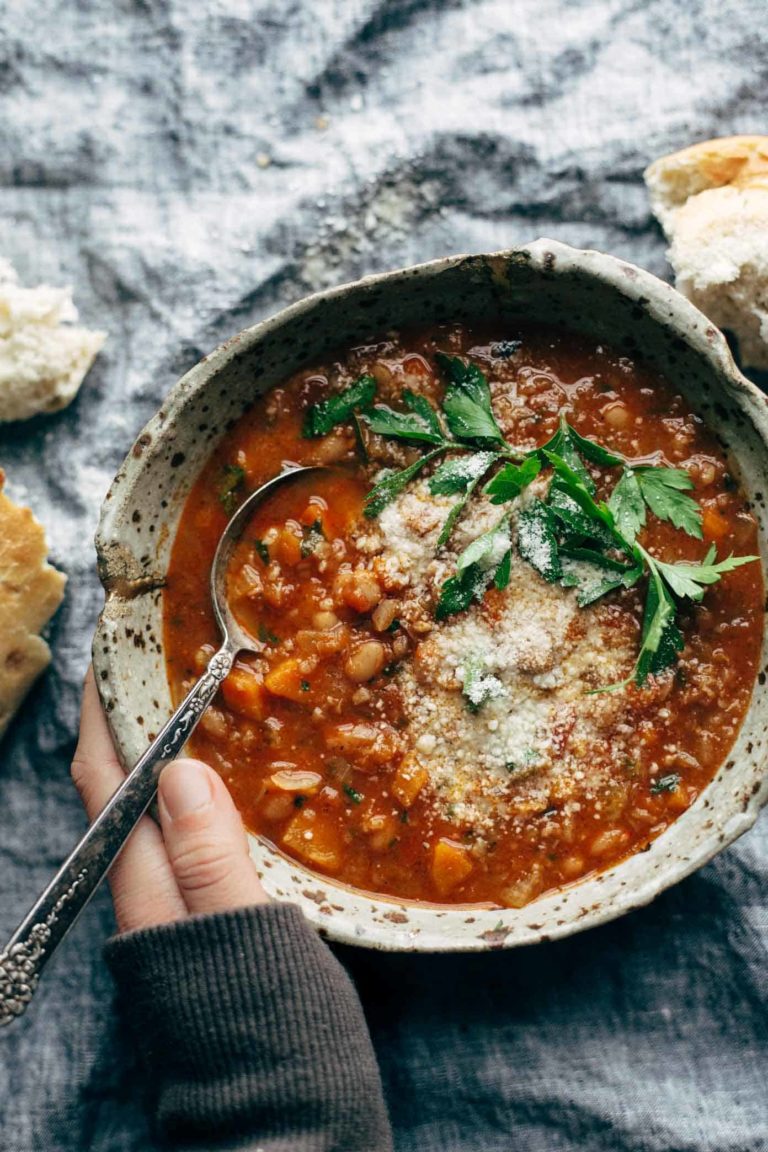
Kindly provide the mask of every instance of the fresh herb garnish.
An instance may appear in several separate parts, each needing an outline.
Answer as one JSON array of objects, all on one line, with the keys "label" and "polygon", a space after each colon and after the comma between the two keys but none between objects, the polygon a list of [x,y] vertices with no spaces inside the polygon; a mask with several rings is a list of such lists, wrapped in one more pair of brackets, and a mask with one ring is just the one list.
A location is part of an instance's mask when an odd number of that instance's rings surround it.
[{"label": "fresh herb garnish", "polygon": [[403,394],[403,399],[410,410],[406,413],[396,411],[387,406],[378,405],[361,414],[371,431],[380,435],[413,442],[421,442],[434,445],[443,444],[446,438],[435,413],[426,399],[406,390]]},{"label": "fresh herb garnish", "polygon": [[676,791],[681,781],[680,775],[676,773],[669,774],[652,780],[650,784],[650,792],[654,795]]},{"label": "fresh herb garnish", "polygon": [[218,488],[218,496],[226,512],[231,516],[237,505],[239,492],[246,476],[245,470],[241,466],[228,464],[224,466]]},{"label": "fresh herb garnish", "polygon": [[318,545],[325,541],[325,536],[321,520],[316,520],[310,525],[306,525],[302,527],[302,539],[300,547],[300,554],[302,558],[306,559],[317,549]]},{"label": "fresh herb garnish", "polygon": [[344,782],[343,786],[343,790],[346,796],[355,804],[360,804],[364,798],[363,794],[358,791],[348,784]]},{"label": "fresh herb garnish", "polygon": [[610,496],[609,506],[620,531],[629,542],[633,541],[646,522],[646,506],[660,519],[670,522],[675,527],[698,539],[702,539],[701,511],[697,503],[688,493],[693,487],[693,482],[685,470],[644,465],[632,468],[628,466]]},{"label": "fresh herb garnish", "polygon": [[309,692],[311,686],[309,680],[302,679],[300,682],[300,690],[303,692]]},{"label": "fresh herb garnish", "polygon": [[381,479],[367,495],[364,508],[364,515],[369,518],[374,518],[405,489],[412,479],[433,459],[442,452],[443,448],[435,448],[418,459],[401,471],[391,472]]},{"label": "fresh herb garnish", "polygon": [[491,355],[500,359],[510,359],[522,346],[522,341],[518,339],[513,340],[507,340],[495,342],[490,346]]},{"label": "fresh herb garnish", "polygon": [[302,432],[304,438],[315,438],[325,436],[336,426],[350,421],[356,409],[364,409],[373,402],[376,389],[375,379],[369,375],[363,375],[352,385],[341,392],[331,396],[309,407],[306,412]]},{"label": "fresh herb garnish", "polygon": [[253,541],[254,550],[266,566],[270,563],[270,557],[268,545],[262,539],[256,538]]},{"label": "fresh herb garnish", "polygon": [[436,358],[446,376],[448,384],[442,406],[449,429],[457,439],[476,443],[480,446],[498,445],[506,447],[506,442],[493,414],[490,389],[486,377],[476,365],[466,363],[457,357],[451,357],[438,352]]},{"label": "fresh herb garnish", "polygon": [[274,646],[281,643],[280,637],[270,630],[261,622],[258,627],[258,638],[261,643],[265,643]]},{"label": "fresh herb garnish", "polygon": [[456,576],[448,578],[442,586],[436,610],[436,619],[442,619],[468,608],[473,599],[480,599],[491,582],[495,581],[501,568],[500,578],[503,582],[511,544],[509,514],[505,513],[493,528],[475,539],[458,557],[456,565]]},{"label": "fresh herb garnish", "polygon": [[[366,498],[364,514],[373,519],[430,464],[445,454],[427,482],[432,495],[457,495],[439,534],[436,547],[442,550],[484,476],[495,470],[482,489],[493,504],[507,507],[496,525],[473,540],[457,557],[455,571],[441,586],[435,612],[438,621],[465,610],[492,586],[503,591],[510,583],[514,548],[546,581],[575,588],[577,601],[583,607],[610,593],[647,580],[639,653],[631,676],[612,690],[633,682],[639,685],[674,664],[684,642],[677,618],[683,601],[700,602],[706,588],[727,572],[759,558],[751,556],[718,559],[713,545],[702,562],[667,562],[653,556],[637,541],[650,513],[693,538],[702,539],[701,509],[690,493],[694,483],[684,469],[635,463],[577,432],[562,413],[558,429],[545,445],[524,453],[507,443],[493,413],[490,385],[479,366],[439,352],[435,357],[448,383],[439,413],[423,396],[403,392],[404,412],[372,403],[376,387],[371,377],[362,377],[351,389],[308,410],[304,434],[321,435],[356,410],[373,433],[426,449],[423,454],[402,470],[385,472]],[[511,506],[545,469],[552,471],[546,490],[538,482],[535,497],[518,510],[513,540]],[[598,498],[595,470],[622,470],[606,501]]]},{"label": "fresh herb garnish", "polygon": [[519,465],[508,463],[487,483],[484,489],[485,494],[489,496],[492,504],[501,504],[509,502],[519,496],[522,492],[536,477],[541,469],[541,459],[535,454],[528,457]]}]

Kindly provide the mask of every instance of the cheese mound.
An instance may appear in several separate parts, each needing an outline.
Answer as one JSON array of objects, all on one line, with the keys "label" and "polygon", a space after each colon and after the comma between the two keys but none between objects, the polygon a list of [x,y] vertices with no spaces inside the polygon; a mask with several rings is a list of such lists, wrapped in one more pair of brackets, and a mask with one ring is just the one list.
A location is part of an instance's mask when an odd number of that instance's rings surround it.
[{"label": "cheese mound", "polygon": [[71,289],[42,285],[35,288],[24,288],[19,285],[16,272],[8,262],[0,258],[0,421],[25,420],[37,414],[53,412],[65,407],[72,401],[106,338],[106,333],[77,326],[78,313],[72,299]]},{"label": "cheese mound", "polygon": [[[363,541],[365,550],[378,553],[372,563],[386,587],[399,597],[398,615],[417,641],[412,659],[402,665],[397,679],[409,737],[411,767],[426,771],[429,780],[426,791],[440,817],[475,831],[476,843],[491,838],[503,828],[519,830],[530,817],[547,813],[553,803],[574,814],[584,802],[593,804],[616,775],[639,756],[636,725],[629,723],[625,693],[588,694],[590,690],[620,681],[631,671],[636,651],[636,624],[627,613],[606,602],[579,609],[573,589],[547,583],[513,550],[509,586],[501,592],[492,588],[463,612],[439,624],[426,605],[433,603],[443,579],[455,568],[455,556],[434,557],[437,536],[451,501],[430,495],[427,482],[422,480],[393,502],[381,516],[378,531]],[[459,550],[497,519],[500,510],[479,496],[457,528],[451,551]],[[536,481],[519,506],[540,490]]]}]

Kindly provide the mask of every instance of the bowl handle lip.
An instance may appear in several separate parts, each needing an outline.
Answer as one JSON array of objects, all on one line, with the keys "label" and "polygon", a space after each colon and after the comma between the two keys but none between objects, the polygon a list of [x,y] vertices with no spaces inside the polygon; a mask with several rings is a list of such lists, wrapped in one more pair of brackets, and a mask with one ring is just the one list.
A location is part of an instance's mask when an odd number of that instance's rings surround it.
[{"label": "bowl handle lip", "polygon": [[[502,272],[504,264],[513,260],[517,266],[522,259],[545,275],[579,274],[593,276],[635,302],[655,320],[684,333],[685,340],[709,360],[715,370],[727,377],[736,390],[766,410],[766,396],[738,369],[722,332],[673,286],[649,272],[618,257],[592,249],[580,249],[554,239],[540,237],[531,242],[489,253],[458,254],[375,274],[318,291],[229,338],[185,373],[172,387],[160,411],[153,416],[138,435],[120,467],[103,502],[95,539],[98,556],[107,557],[110,545],[122,539],[118,524],[131,493],[135,479],[147,460],[158,452],[156,436],[177,417],[189,399],[227,364],[292,319],[316,307],[319,302],[334,300],[353,289],[371,291],[386,283],[406,278],[438,276],[464,263],[485,265]],[[768,415],[759,429],[768,444]],[[753,407],[752,418],[759,417]]]}]

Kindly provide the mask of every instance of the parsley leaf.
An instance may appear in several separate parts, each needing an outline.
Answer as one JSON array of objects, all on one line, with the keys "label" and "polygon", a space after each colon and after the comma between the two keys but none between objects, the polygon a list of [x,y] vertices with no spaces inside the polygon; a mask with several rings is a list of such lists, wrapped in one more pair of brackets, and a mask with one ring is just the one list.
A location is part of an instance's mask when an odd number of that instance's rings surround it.
[{"label": "parsley leaf", "polygon": [[561,544],[570,547],[580,547],[587,546],[605,550],[616,546],[615,538],[604,521],[592,518],[584,513],[576,503],[559,485],[556,478],[550,486],[547,503],[552,512]]},{"label": "parsley leaf", "polygon": [[420,417],[434,433],[444,438],[443,430],[437,414],[427,399],[409,389],[404,389],[402,395],[408,409]]},{"label": "parsley leaf", "polygon": [[304,438],[314,438],[326,435],[337,425],[350,420],[356,408],[365,408],[372,403],[376,390],[376,382],[371,375],[363,375],[352,385],[340,393],[331,396],[309,407],[306,412],[302,432]]},{"label": "parsley leaf", "polygon": [[595,441],[583,437],[570,425],[565,423],[565,433],[570,442],[573,449],[590,462],[602,467],[616,467],[624,465],[625,459],[611,452]]},{"label": "parsley leaf", "polygon": [[590,520],[594,521],[609,533],[619,547],[626,548],[626,543],[617,532],[612,514],[607,504],[595,500],[589,488],[584,482],[582,476],[569,465],[565,459],[548,450],[544,453],[557,474],[559,491],[570,498],[585,514]]},{"label": "parsley leaf", "polygon": [[495,444],[506,445],[505,441],[492,410],[490,389],[486,378],[476,365],[466,363],[458,358],[438,352],[436,359],[449,380],[442,407],[450,431],[459,440],[476,442],[482,445]]},{"label": "parsley leaf", "polygon": [[264,540],[256,538],[253,541],[254,550],[265,565],[270,564],[270,556],[268,546]]},{"label": "parsley leaf", "polygon": [[466,547],[458,557],[456,564],[457,573],[461,576],[469,567],[478,566],[484,573],[493,567],[494,571],[510,547],[510,534],[509,517],[506,513],[499,522],[492,528],[479,536]]},{"label": "parsley leaf", "polygon": [[302,539],[300,547],[300,554],[302,558],[306,559],[315,551],[319,544],[325,541],[325,535],[323,530],[322,521],[316,520],[310,525],[304,525],[302,528]]},{"label": "parsley leaf", "polygon": [[[429,444],[443,444],[444,437],[438,425],[437,429],[418,412],[405,413],[396,411],[385,405],[379,405],[361,414],[372,432],[388,437],[409,441],[421,442]],[[427,404],[430,414],[434,414]]]},{"label": "parsley leaf", "polygon": [[645,502],[636,471],[627,468],[609,496],[608,505],[619,531],[629,543],[633,543],[639,531],[645,526],[646,521]]},{"label": "parsley leaf", "polygon": [[677,773],[671,773],[664,776],[658,777],[651,781],[650,786],[650,792],[654,795],[676,791],[681,781],[681,776]]},{"label": "parsley leaf", "polygon": [[465,610],[476,599],[481,598],[490,582],[494,580],[510,549],[510,534],[509,515],[505,514],[495,526],[475,539],[457,558],[456,575],[448,578],[442,585],[435,613],[438,620]]},{"label": "parsley leaf", "polygon": [[258,638],[261,643],[268,644],[274,646],[280,643],[280,637],[273,632],[264,624],[260,623],[258,627]]},{"label": "parsley leaf", "polygon": [[554,583],[560,580],[563,574],[559,553],[554,516],[550,508],[538,499],[524,510],[518,518],[518,534],[517,543],[520,554],[547,582]]},{"label": "parsley leaf", "polygon": [[640,466],[633,470],[644,500],[653,513],[661,520],[668,521],[675,527],[698,539],[702,539],[701,510],[697,502],[686,493],[693,488],[693,482],[685,470],[651,466]]},{"label": "parsley leaf", "polygon": [[640,687],[646,682],[648,675],[662,671],[674,663],[683,646],[683,636],[676,622],[676,606],[656,567],[652,564],[643,620],[640,650],[635,667],[634,679]]},{"label": "parsley leaf", "polygon": [[364,800],[364,795],[345,782],[342,787],[345,794],[354,804],[359,804]]},{"label": "parsley leaf", "polygon": [[566,462],[572,471],[582,483],[589,493],[594,494],[595,490],[595,485],[587,469],[577,451],[571,436],[571,430],[563,414],[558,429],[548,442],[535,451],[543,463],[549,462],[549,454],[553,453]]},{"label": "parsley leaf", "polygon": [[505,553],[498,566],[494,575],[493,583],[497,590],[504,590],[509,584],[511,576],[511,549]]},{"label": "parsley leaf", "polygon": [[489,452],[479,452],[472,456],[449,461],[438,467],[429,484],[430,492],[437,494],[448,494],[459,491],[464,493],[450,510],[443,525],[436,544],[437,551],[445,546],[449,539],[455,525],[485,472],[499,458],[497,453]]},{"label": "parsley leaf", "polygon": [[465,610],[469,607],[473,600],[482,596],[488,584],[487,573],[476,566],[471,566],[459,574],[448,578],[442,585],[435,612],[436,619],[441,620]]},{"label": "parsley leaf", "polygon": [[[579,606],[584,607],[594,602],[611,591],[632,586],[642,577],[644,571],[642,565],[628,566],[590,548],[576,548],[561,544],[560,553],[563,563],[563,585],[578,588],[576,600]],[[580,562],[578,568],[568,561]],[[584,564],[590,565],[585,572]]]},{"label": "parsley leaf", "polygon": [[536,477],[541,469],[541,459],[535,454],[528,457],[519,465],[508,463],[496,473],[484,488],[485,494],[489,496],[492,504],[501,504],[515,499]]},{"label": "parsley leaf", "polygon": [[379,515],[382,510],[403,491],[410,481],[433,459],[443,451],[444,447],[436,447],[402,470],[390,473],[377,483],[373,489],[367,494],[364,507],[364,515],[368,518],[373,518]]},{"label": "parsley leaf", "polygon": [[246,473],[242,467],[228,464],[224,466],[218,488],[219,499],[226,512],[231,516],[237,505],[239,492],[245,479]]},{"label": "parsley leaf", "polygon": [[459,492],[466,492],[470,484],[481,477],[495,461],[499,459],[499,454],[491,451],[480,451],[471,455],[451,458],[438,466],[429,482],[429,492],[436,495],[447,495]]},{"label": "parsley leaf", "polygon": [[687,562],[667,563],[651,557],[648,553],[643,551],[650,565],[657,569],[670,589],[679,597],[698,602],[703,599],[705,587],[718,582],[722,575],[743,565],[758,560],[758,556],[730,556],[716,563],[716,548],[712,545],[701,563]]}]

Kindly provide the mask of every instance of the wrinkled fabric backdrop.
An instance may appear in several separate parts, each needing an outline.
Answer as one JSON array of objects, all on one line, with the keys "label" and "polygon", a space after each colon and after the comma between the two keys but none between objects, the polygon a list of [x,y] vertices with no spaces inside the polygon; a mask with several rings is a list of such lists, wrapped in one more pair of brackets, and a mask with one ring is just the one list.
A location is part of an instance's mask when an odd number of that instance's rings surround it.
[{"label": "wrinkled fabric backdrop", "polygon": [[[13,496],[28,501],[47,527],[54,561],[70,576],[66,600],[51,629],[54,665],[30,696],[0,750],[0,931],[4,938],[86,824],[68,775],[90,642],[102,599],[91,543],[103,494],[131,442],[179,376],[223,339],[312,291],[364,274],[455,252],[493,250],[544,235],[606,250],[667,277],[663,239],[651,216],[640,173],[654,156],[706,137],[763,130],[768,67],[765,0],[78,0],[10,0],[0,19],[0,249],[27,282],[72,283],[84,323],[109,330],[109,341],[71,410],[0,430],[0,457]],[[399,1151],[757,1152],[767,1147],[768,822],[764,819],[732,848],[643,911],[572,940],[513,953],[463,958],[342,953],[360,986],[380,1059]],[[144,1085],[116,1021],[100,946],[113,927],[108,895],[102,891],[49,971],[31,1012],[0,1038],[0,1144],[11,1152],[122,1152],[152,1148],[144,1113]]]}]

